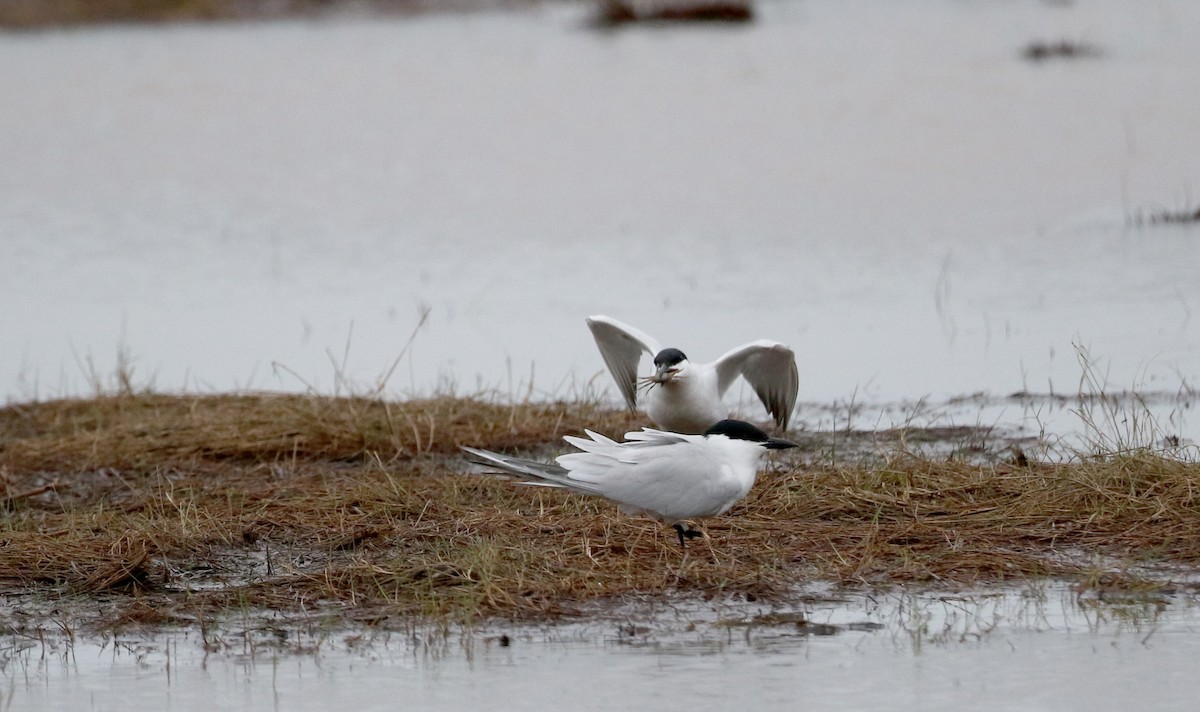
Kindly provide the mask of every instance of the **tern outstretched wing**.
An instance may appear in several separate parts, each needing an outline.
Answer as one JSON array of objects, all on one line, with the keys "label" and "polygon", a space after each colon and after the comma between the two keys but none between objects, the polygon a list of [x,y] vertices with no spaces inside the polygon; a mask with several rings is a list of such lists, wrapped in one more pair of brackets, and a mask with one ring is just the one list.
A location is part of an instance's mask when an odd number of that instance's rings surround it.
[{"label": "tern outstretched wing", "polygon": [[606,316],[598,315],[587,318],[587,323],[604,360],[615,380],[630,410],[636,410],[636,385],[638,365],[643,352],[655,356],[661,349],[657,341],[639,330]]},{"label": "tern outstretched wing", "polygon": [[767,340],[758,340],[732,350],[721,357],[714,365],[718,375],[718,391],[722,396],[737,377],[742,376],[748,381],[781,430],[786,429],[797,399],[799,380],[794,351],[783,343]]}]

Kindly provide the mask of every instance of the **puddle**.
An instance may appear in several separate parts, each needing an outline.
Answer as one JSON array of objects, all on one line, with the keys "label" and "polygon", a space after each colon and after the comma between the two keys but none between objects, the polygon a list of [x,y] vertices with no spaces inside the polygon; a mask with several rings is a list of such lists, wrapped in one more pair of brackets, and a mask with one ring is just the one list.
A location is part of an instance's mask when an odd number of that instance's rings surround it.
[{"label": "puddle", "polygon": [[426,629],[386,632],[371,629],[261,633],[240,638],[233,622],[219,640],[192,632],[95,640],[6,636],[0,639],[0,679],[9,708],[25,710],[80,709],[328,709],[334,705],[366,710],[407,707],[430,710],[493,709],[559,710],[566,701],[596,708],[632,703],[684,707],[748,704],[767,710],[794,709],[798,700],[815,709],[848,710],[1074,709],[1185,708],[1200,689],[1191,663],[1200,652],[1200,610],[1195,593],[1167,592],[1131,596],[1118,603],[1076,597],[1067,587],[1055,584],[1040,588],[950,593],[846,593],[814,588],[791,607],[770,607],[751,602],[638,604],[597,610],[587,621],[552,625],[493,625],[466,632]]},{"label": "puddle", "polygon": [[[983,393],[941,400],[926,399],[891,403],[858,403],[848,400],[830,404],[802,403],[793,438],[801,442],[810,457],[851,461],[903,451],[934,459],[951,457],[984,463],[1021,457],[1043,461],[1067,461],[1082,455],[1147,447],[1188,458],[1196,458],[1200,424],[1194,413],[1200,401],[1196,392],[1190,390],[1173,393],[1151,392],[1114,392],[1087,396],[1023,393],[997,397]],[[743,413],[755,413],[753,404],[742,400],[738,406]]]}]

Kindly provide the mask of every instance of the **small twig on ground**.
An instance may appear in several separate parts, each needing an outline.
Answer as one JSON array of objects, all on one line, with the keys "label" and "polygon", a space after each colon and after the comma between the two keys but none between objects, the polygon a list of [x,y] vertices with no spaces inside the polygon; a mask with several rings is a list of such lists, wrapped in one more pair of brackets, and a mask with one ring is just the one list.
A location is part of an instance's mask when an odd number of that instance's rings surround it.
[{"label": "small twig on ground", "polygon": [[0,509],[7,509],[20,500],[25,499],[39,495],[49,491],[55,491],[67,485],[56,480],[52,482],[21,492],[15,494],[7,495],[2,499],[0,499]]}]

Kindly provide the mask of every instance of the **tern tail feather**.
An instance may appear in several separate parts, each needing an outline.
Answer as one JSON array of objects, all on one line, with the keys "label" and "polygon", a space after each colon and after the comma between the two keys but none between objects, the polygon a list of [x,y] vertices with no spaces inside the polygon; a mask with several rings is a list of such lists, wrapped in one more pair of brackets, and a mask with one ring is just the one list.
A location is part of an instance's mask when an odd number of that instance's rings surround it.
[{"label": "tern tail feather", "polygon": [[585,494],[603,494],[595,484],[572,479],[568,470],[555,464],[546,463],[506,456],[495,452],[463,446],[459,447],[472,456],[467,459],[476,464],[496,468],[503,472],[527,480],[521,484],[530,484],[562,488]]}]

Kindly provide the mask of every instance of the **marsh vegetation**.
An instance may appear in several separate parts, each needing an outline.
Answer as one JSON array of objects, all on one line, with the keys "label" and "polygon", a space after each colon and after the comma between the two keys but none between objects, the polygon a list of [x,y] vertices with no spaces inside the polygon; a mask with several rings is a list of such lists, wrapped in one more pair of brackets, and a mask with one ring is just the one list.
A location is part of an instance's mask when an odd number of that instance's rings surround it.
[{"label": "marsh vegetation", "polygon": [[797,456],[774,458],[747,499],[706,526],[711,539],[684,550],[654,522],[622,516],[606,502],[466,473],[459,444],[549,457],[561,448],[561,436],[587,427],[615,435],[640,425],[629,413],[586,402],[505,403],[497,399],[450,397],[394,402],[376,398],[299,395],[173,395],[130,391],[81,399],[15,404],[0,410],[0,472],[4,489],[0,582],[6,602],[4,626],[16,630],[52,609],[72,626],[104,631],[132,625],[191,625],[245,610],[387,626],[404,625],[415,617],[472,622],[492,618],[540,619],[576,615],[586,606],[633,597],[699,596],[785,601],[803,584],[817,580],[862,590],[906,583],[952,588],[1057,577],[1091,591],[1177,587],[1172,573],[1200,563],[1199,465],[1185,453],[1136,448],[1048,463],[1031,453],[1001,458],[928,457],[901,445],[852,456],[826,448],[820,434],[809,434]]}]

